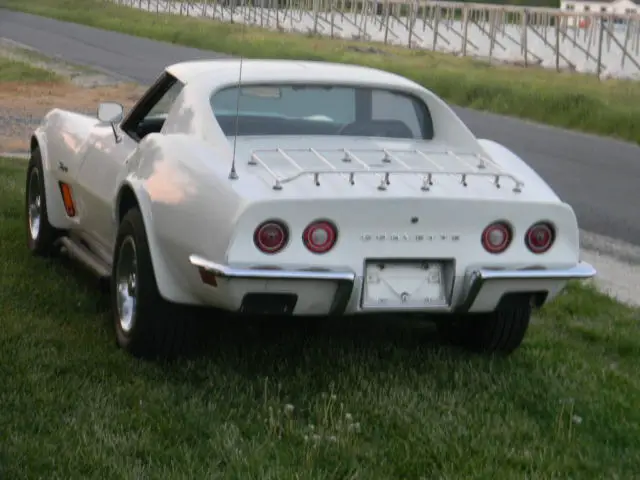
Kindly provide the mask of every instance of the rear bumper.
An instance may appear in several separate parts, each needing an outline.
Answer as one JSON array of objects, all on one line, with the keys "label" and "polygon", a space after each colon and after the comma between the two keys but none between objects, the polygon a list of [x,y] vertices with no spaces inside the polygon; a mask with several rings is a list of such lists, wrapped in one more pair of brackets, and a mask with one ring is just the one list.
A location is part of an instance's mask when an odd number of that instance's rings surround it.
[{"label": "rear bumper", "polygon": [[[307,293],[313,295],[313,287],[323,284],[330,284],[334,285],[332,297],[325,302],[323,306],[307,307],[305,312],[299,314],[336,315],[343,314],[347,311],[357,278],[355,272],[345,271],[315,270],[287,270],[272,268],[239,268],[222,265],[209,261],[193,254],[189,259],[191,264],[199,270],[202,281],[212,286],[217,286],[217,280],[228,280],[230,285],[234,280],[242,284],[240,294],[235,296],[237,300],[231,302],[231,305],[223,305],[226,309],[235,311],[240,310],[243,294],[259,291],[259,287],[270,281],[279,283],[282,292],[282,282],[291,287],[286,289],[299,295]],[[306,282],[311,288],[304,288]]]},{"label": "rear bumper", "polygon": [[[482,309],[483,304],[493,303],[497,304],[504,293],[521,292],[546,291],[553,294],[557,287],[563,288],[567,281],[593,278],[597,273],[594,267],[586,262],[580,262],[573,267],[565,269],[542,269],[510,270],[480,269],[471,271],[467,277],[467,284],[463,298],[452,310],[461,313]],[[496,291],[502,292],[499,298],[493,300],[493,298],[483,299],[484,295],[495,296],[491,289],[491,285],[497,285]]]},{"label": "rear bumper", "polygon": [[333,315],[388,311],[400,312],[404,311],[442,313],[457,313],[490,311],[497,305],[504,294],[515,292],[545,292],[554,295],[570,280],[585,279],[595,276],[596,270],[587,262],[580,262],[571,268],[563,269],[530,269],[516,270],[474,269],[469,271],[461,281],[463,286],[459,294],[452,298],[451,305],[421,308],[378,307],[362,309],[359,302],[362,285],[362,280],[354,271],[314,270],[287,270],[276,268],[239,268],[217,264],[194,254],[189,259],[191,264],[198,269],[203,283],[216,287],[229,288],[235,281],[241,289],[235,292],[235,299],[222,307],[231,310],[240,310],[242,297],[247,293],[255,292],[272,282],[279,282],[278,290],[304,295],[305,284],[318,285],[336,285],[321,311],[302,310],[293,313],[305,315]]}]

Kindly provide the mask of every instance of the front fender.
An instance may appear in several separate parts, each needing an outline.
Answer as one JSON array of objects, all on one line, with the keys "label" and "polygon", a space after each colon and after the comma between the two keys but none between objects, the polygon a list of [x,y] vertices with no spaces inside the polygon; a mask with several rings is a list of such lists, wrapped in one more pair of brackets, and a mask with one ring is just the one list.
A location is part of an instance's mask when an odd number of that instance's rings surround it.
[{"label": "front fender", "polygon": [[[33,132],[33,136],[36,140],[41,154],[45,187],[45,196],[47,204],[48,219],[52,226],[61,229],[69,229],[77,224],[67,216],[58,184],[60,180],[68,182],[72,184],[83,159],[88,137],[96,121],[90,117],[72,112],[59,109],[53,109],[46,114],[41,123]],[[59,162],[63,162],[66,170],[59,169]]]}]

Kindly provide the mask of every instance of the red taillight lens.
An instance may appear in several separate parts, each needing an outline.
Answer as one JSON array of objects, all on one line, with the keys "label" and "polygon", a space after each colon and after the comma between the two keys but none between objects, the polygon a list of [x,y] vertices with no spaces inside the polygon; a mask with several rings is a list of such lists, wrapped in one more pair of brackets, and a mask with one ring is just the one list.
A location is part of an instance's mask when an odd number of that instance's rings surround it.
[{"label": "red taillight lens", "polygon": [[337,239],[337,230],[334,224],[329,221],[323,220],[314,222],[307,226],[303,233],[303,242],[305,245],[311,252],[320,254],[328,252],[335,244]]},{"label": "red taillight lens", "polygon": [[525,237],[525,243],[527,247],[532,253],[539,254],[544,253],[550,249],[554,242],[555,238],[555,231],[552,225],[546,222],[543,222],[532,225],[527,231]]},{"label": "red taillight lens", "polygon": [[254,242],[257,248],[264,253],[269,254],[274,254],[280,251],[286,246],[289,236],[287,227],[284,223],[276,220],[269,220],[259,225],[254,233]]},{"label": "red taillight lens", "polygon": [[503,222],[496,222],[486,227],[482,234],[482,244],[486,251],[493,254],[503,253],[511,243],[512,237],[512,232],[510,226]]}]

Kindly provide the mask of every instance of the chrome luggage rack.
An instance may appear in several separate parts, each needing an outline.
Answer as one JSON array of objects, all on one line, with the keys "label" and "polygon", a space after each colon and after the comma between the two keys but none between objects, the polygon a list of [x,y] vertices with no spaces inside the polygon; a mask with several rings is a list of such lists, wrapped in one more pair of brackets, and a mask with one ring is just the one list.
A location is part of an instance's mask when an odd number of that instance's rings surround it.
[{"label": "chrome luggage rack", "polygon": [[[281,190],[285,184],[305,176],[312,176],[315,185],[320,186],[320,175],[340,175],[347,178],[351,185],[355,185],[355,176],[363,174],[378,175],[381,179],[378,190],[385,191],[390,183],[390,175],[418,174],[422,176],[421,191],[430,191],[435,176],[459,176],[461,185],[467,187],[469,177],[492,177],[495,188],[501,188],[501,179],[510,179],[513,183],[512,192],[521,193],[524,184],[519,178],[503,170],[491,160],[475,152],[454,152],[450,150],[429,151],[428,153],[417,149],[405,150],[377,149],[324,149],[308,148],[288,149],[277,148],[273,149],[253,149],[247,165],[254,166],[261,165],[274,179],[273,190]],[[288,175],[279,175],[263,157],[268,153],[277,154],[286,161],[286,166],[293,167],[297,171]],[[304,168],[293,158],[291,154],[312,153],[314,158],[326,167],[320,168]],[[444,155],[456,160],[464,167],[460,170],[452,170],[434,160],[435,155]],[[374,165],[366,162],[357,156],[366,153],[378,153],[384,156],[379,160],[383,165]],[[420,166],[411,166],[398,156],[410,154],[419,160]],[[320,152],[338,154],[343,156],[339,162],[333,162]],[[334,163],[348,164],[359,167],[345,168]],[[461,156],[469,156],[474,161],[465,160]]]}]

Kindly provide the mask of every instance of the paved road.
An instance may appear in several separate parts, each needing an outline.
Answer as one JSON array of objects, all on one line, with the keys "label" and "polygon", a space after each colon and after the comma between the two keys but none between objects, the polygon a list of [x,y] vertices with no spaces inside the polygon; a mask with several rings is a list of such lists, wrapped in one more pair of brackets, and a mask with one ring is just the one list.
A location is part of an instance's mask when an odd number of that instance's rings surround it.
[{"label": "paved road", "polygon": [[[593,232],[640,245],[640,189],[636,190],[640,181],[640,146],[604,138],[576,133],[501,116],[464,109],[456,109],[462,118],[478,136],[495,140],[507,146],[527,161],[544,177],[563,199],[573,205],[583,229]],[[222,56],[212,52],[177,46],[83,26],[0,9],[0,35],[33,47],[48,55],[59,56],[68,61],[86,65],[144,83],[150,83],[168,63],[190,60]]]}]

